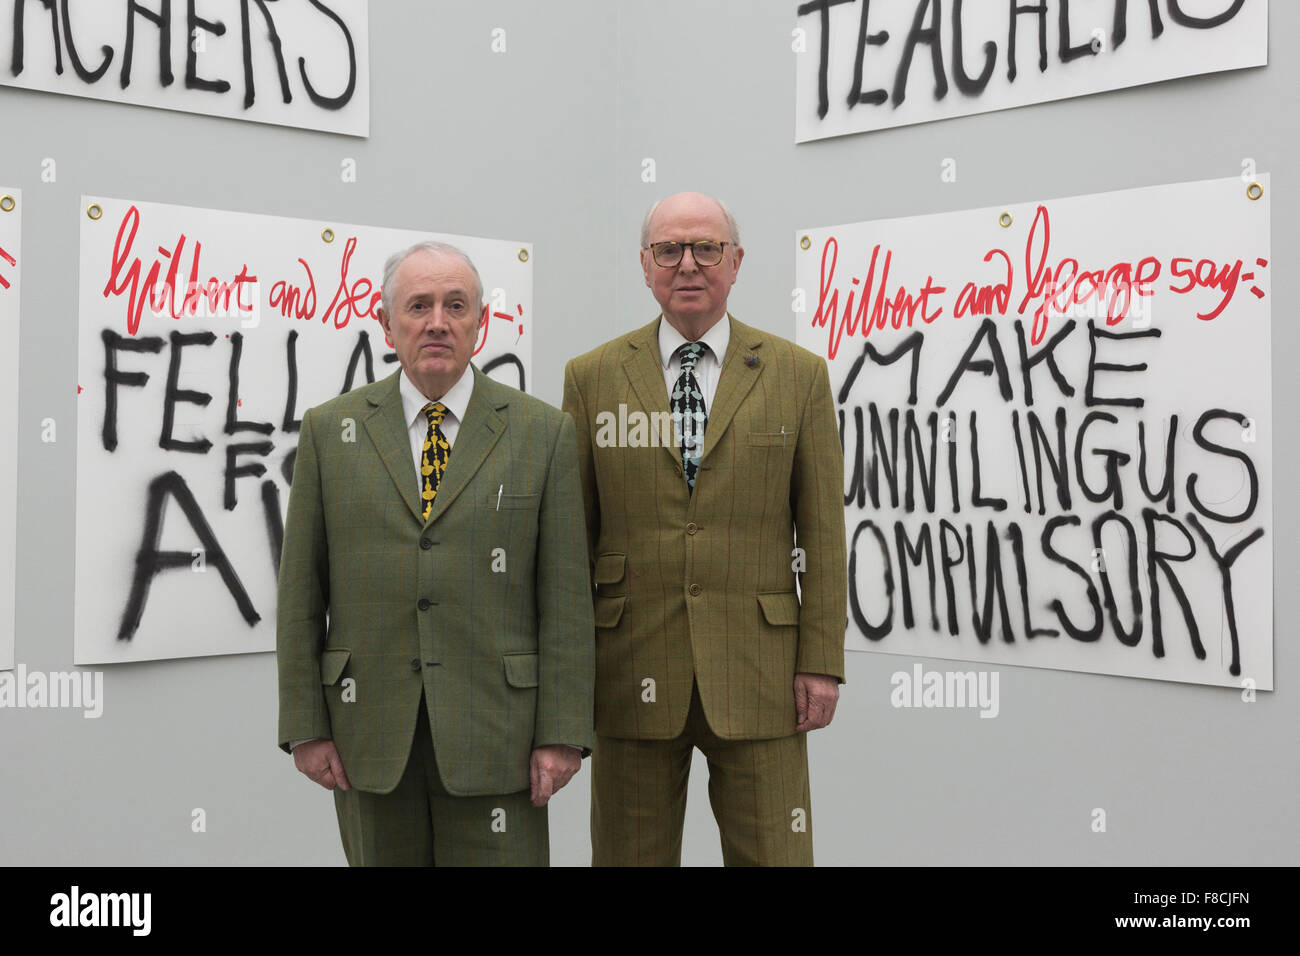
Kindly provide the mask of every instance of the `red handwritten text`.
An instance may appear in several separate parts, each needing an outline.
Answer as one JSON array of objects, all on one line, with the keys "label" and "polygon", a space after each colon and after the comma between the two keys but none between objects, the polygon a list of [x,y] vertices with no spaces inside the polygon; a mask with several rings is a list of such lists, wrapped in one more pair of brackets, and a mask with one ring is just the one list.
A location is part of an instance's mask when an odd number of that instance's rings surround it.
[{"label": "red handwritten text", "polygon": [[[1033,300],[1043,299],[1034,312],[1031,330],[1031,343],[1040,344],[1045,334],[1049,319],[1054,315],[1063,315],[1075,306],[1086,306],[1093,300],[1106,302],[1106,324],[1112,326],[1125,319],[1131,305],[1133,292],[1142,297],[1150,297],[1155,293],[1147,287],[1160,275],[1161,265],[1156,257],[1146,256],[1135,267],[1129,262],[1116,263],[1109,268],[1079,272],[1079,260],[1067,257],[1059,260],[1055,270],[1047,265],[1050,243],[1050,218],[1046,206],[1039,205],[1026,245],[1025,259],[1028,288],[1017,309],[1021,315]],[[1042,226],[1041,249],[1036,249],[1040,222]]]},{"label": "red handwritten text", "polygon": [[374,290],[374,284],[369,278],[361,277],[350,283],[348,273],[350,261],[355,251],[357,240],[355,236],[347,239],[340,268],[340,282],[332,300],[322,316],[322,322],[328,322],[333,316],[334,328],[339,329],[345,328],[353,317],[378,319],[374,310],[381,303],[382,290]]},{"label": "red handwritten text", "polygon": [[[941,316],[942,307],[932,313],[928,312],[929,298],[947,291],[945,287],[932,285],[933,277],[928,277],[923,288],[914,296],[900,286],[891,298],[887,298],[888,276],[892,253],[887,249],[878,288],[875,284],[875,274],[881,246],[875,245],[865,280],[855,276],[850,278],[853,286],[862,286],[861,297],[855,311],[854,300],[857,290],[850,289],[843,311],[837,318],[840,290],[833,287],[838,254],[838,242],[830,236],[823,247],[819,287],[819,303],[812,323],[818,327],[831,326],[827,354],[832,359],[836,356],[843,334],[855,335],[860,326],[862,336],[866,337],[872,329],[912,327],[918,312],[922,321],[929,324]],[[869,316],[867,310],[874,289],[875,295]]]},{"label": "red handwritten text", "polygon": [[307,274],[307,284],[305,290],[291,284],[282,279],[272,285],[269,301],[271,309],[278,309],[284,318],[309,319],[315,315],[317,300],[314,279],[310,267],[300,256],[298,260]]},{"label": "red handwritten text", "polygon": [[101,294],[107,298],[129,291],[127,303],[127,330],[132,336],[137,333],[146,301],[154,315],[169,314],[174,319],[196,315],[202,303],[206,302],[208,314],[230,314],[232,295],[237,311],[251,314],[255,303],[245,304],[242,297],[243,285],[257,283],[257,277],[248,275],[247,264],[230,283],[211,277],[205,284],[198,280],[202,243],[194,242],[186,291],[178,308],[176,300],[177,278],[188,237],[181,233],[173,249],[158,246],[158,254],[169,263],[164,281],[159,285],[163,264],[159,258],[154,260],[141,287],[140,275],[142,262],[139,257],[132,258],[132,248],[140,221],[139,211],[133,204],[124,216],[115,238],[108,281]]}]

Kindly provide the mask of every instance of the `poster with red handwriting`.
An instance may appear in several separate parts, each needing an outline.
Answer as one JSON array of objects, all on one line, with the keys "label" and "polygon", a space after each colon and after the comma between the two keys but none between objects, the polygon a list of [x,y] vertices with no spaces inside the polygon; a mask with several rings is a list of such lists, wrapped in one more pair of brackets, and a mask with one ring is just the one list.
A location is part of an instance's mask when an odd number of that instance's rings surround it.
[{"label": "poster with red handwriting", "polygon": [[0,351],[0,448],[4,449],[0,454],[0,671],[14,667],[17,458],[19,383],[21,220],[22,198],[21,190],[0,186],[0,327],[4,332],[7,347]]},{"label": "poster with red handwriting", "polygon": [[278,561],[300,423],[304,410],[361,385],[390,376],[400,368],[377,318],[383,265],[388,256],[426,238],[448,242],[464,250],[480,270],[489,317],[476,345],[474,363],[491,377],[527,392],[531,382],[532,316],[532,246],[527,243],[83,196],[80,253],[75,662],[80,665],[274,650]]},{"label": "poster with red handwriting", "polygon": [[1170,185],[942,214],[805,230],[797,238],[795,267],[807,310],[798,316],[797,342],[827,358],[845,453],[844,485],[850,557],[849,649],[1232,686],[1273,687],[1272,415],[1270,377],[1271,276],[1269,179],[1259,176]]},{"label": "poster with red handwriting", "polygon": [[[369,135],[368,0],[279,0],[273,3],[232,0],[144,3],[133,0],[87,0],[33,3],[15,0],[0,8],[0,48],[7,58],[0,85],[137,105],[361,136]],[[203,137],[218,135],[205,127]]]},{"label": "poster with red handwriting", "polygon": [[797,0],[793,48],[796,54],[796,142],[989,112],[1190,76],[1264,65],[1268,63],[1268,0],[1163,0],[1099,2],[980,0]]}]

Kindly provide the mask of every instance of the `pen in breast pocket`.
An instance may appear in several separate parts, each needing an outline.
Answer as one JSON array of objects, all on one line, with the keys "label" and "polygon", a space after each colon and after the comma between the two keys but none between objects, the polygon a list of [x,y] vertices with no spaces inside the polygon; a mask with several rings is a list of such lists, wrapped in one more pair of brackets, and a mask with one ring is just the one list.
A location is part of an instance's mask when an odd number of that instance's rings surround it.
[{"label": "pen in breast pocket", "polygon": [[496,506],[496,510],[499,511],[503,490],[503,484],[499,485],[497,501]]},{"label": "pen in breast pocket", "polygon": [[783,424],[781,428],[781,433],[783,440],[783,450],[786,446],[786,434],[785,429]]}]

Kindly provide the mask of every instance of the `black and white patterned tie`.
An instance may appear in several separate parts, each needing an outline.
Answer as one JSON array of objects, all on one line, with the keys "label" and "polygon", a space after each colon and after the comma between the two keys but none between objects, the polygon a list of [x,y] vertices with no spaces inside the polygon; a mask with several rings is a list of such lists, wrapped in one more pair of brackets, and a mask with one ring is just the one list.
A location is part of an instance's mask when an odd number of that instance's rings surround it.
[{"label": "black and white patterned tie", "polygon": [[684,475],[689,489],[693,491],[703,446],[707,415],[702,392],[694,371],[697,362],[708,349],[707,345],[697,342],[682,345],[676,351],[680,355],[681,369],[670,397],[670,405],[675,426],[681,442],[681,455]]}]

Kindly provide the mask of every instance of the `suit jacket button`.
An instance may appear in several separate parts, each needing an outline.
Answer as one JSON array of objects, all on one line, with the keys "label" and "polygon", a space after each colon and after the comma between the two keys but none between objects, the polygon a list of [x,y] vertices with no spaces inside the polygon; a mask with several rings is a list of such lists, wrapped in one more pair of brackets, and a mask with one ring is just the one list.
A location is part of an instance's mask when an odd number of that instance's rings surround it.
[{"label": "suit jacket button", "polygon": [[691,522],[686,525],[685,530],[688,535],[694,535],[699,530],[697,523]]},{"label": "suit jacket button", "polygon": [[429,538],[425,537],[420,540],[420,547],[425,550],[429,550],[433,546],[433,542]]},{"label": "suit jacket button", "polygon": [[432,602],[426,598],[421,598],[418,603],[419,610],[423,611],[428,610],[432,606]]},{"label": "suit jacket button", "polygon": [[698,584],[691,584],[689,588],[689,593],[693,596],[698,596],[702,591],[702,587]]},{"label": "suit jacket button", "polygon": [[412,659],[410,663],[411,669],[414,672],[419,672],[421,669],[421,662],[417,659]]},{"label": "suit jacket button", "polygon": [[676,476],[681,477],[682,475],[682,467],[678,464],[674,466],[674,471]]}]

